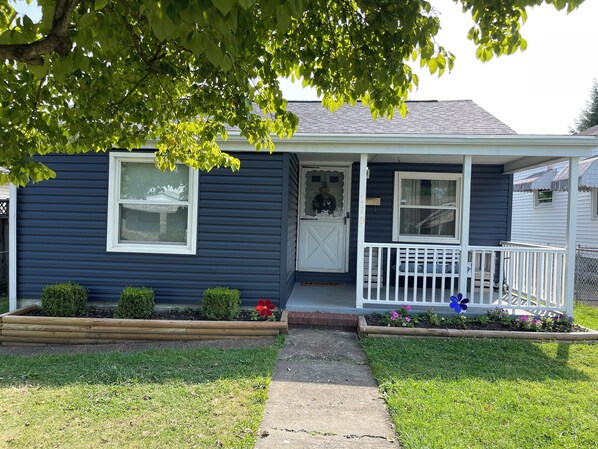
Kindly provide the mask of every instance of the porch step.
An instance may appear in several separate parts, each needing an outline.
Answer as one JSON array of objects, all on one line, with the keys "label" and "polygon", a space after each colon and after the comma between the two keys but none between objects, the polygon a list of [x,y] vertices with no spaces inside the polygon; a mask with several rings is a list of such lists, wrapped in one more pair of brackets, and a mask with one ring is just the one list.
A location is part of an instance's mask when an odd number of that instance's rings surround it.
[{"label": "porch step", "polygon": [[354,331],[357,329],[358,323],[358,315],[348,314],[329,313],[317,312],[294,312],[290,311],[288,314],[288,323],[289,327],[322,327]]}]

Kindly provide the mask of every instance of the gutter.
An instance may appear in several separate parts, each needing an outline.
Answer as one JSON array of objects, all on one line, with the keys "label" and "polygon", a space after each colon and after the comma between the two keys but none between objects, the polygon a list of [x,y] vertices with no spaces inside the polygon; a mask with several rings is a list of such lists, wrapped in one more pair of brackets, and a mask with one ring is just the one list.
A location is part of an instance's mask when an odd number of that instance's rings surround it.
[{"label": "gutter", "polygon": [[9,311],[11,312],[17,310],[17,189],[14,184],[10,184],[9,191],[9,286],[8,290],[9,300]]}]

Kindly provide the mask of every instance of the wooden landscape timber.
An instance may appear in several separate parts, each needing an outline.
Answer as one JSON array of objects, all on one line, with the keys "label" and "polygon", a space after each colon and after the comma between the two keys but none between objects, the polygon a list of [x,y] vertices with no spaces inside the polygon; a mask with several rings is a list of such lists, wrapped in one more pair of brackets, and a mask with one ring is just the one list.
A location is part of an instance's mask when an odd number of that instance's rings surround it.
[{"label": "wooden landscape timber", "polygon": [[545,332],[486,330],[431,328],[417,328],[368,325],[364,316],[359,317],[358,333],[360,337],[426,337],[449,338],[478,338],[511,339],[544,340],[571,341],[598,341],[598,332],[591,330],[584,332]]},{"label": "wooden landscape timber", "polygon": [[144,320],[128,319],[27,316],[26,313],[36,310],[39,306],[31,305],[0,316],[0,341],[1,345],[14,344],[87,344],[129,341],[181,341],[269,337],[287,333],[288,329],[287,312],[283,310],[280,321],[202,321],[180,320]]}]

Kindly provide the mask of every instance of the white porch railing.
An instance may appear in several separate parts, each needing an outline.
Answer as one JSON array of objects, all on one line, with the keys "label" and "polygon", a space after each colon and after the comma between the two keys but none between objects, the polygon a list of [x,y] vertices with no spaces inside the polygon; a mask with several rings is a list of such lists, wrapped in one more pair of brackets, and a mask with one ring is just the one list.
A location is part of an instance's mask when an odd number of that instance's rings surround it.
[{"label": "white porch railing", "polygon": [[[538,313],[551,312],[562,312],[566,309],[564,281],[566,257],[566,250],[561,248],[533,246],[511,242],[502,242],[500,247],[469,246],[466,271],[462,273],[459,264],[461,250],[460,246],[447,246],[365,243],[363,274],[363,305],[379,304],[383,305],[408,304],[426,307],[449,306],[450,296],[462,292],[470,301],[468,305],[472,308],[485,309],[498,307],[506,309]],[[460,276],[464,284],[460,290]]]}]

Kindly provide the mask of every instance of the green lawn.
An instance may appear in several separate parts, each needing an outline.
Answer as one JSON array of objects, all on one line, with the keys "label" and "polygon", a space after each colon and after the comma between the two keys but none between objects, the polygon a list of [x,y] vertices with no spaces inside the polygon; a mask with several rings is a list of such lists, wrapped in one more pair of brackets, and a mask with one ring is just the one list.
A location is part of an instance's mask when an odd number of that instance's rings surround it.
[{"label": "green lawn", "polygon": [[504,340],[462,340],[369,338],[362,343],[386,401],[396,427],[399,441],[405,449],[446,448],[538,449],[547,448],[596,448],[598,431],[598,345],[584,344],[540,343]]},{"label": "green lawn", "polygon": [[575,323],[579,324],[585,327],[590,328],[594,330],[598,330],[598,307],[593,307],[576,302],[574,308],[574,315]]},{"label": "green lawn", "polygon": [[0,447],[13,448],[184,448],[253,448],[261,418],[278,347],[273,345],[265,348],[225,350],[221,349],[183,349],[150,350],[145,352],[24,357],[0,356]]}]

